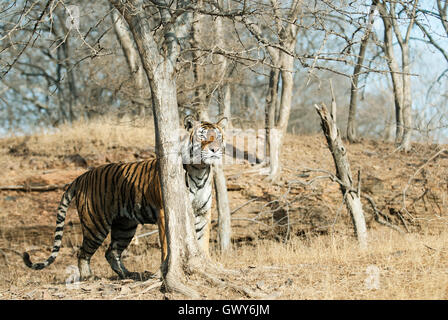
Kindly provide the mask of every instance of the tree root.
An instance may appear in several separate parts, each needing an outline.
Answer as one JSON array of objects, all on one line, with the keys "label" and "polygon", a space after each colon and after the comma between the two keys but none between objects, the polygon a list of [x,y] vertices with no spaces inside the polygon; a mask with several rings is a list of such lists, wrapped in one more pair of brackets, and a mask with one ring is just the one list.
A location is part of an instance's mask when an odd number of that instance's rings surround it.
[{"label": "tree root", "polygon": [[238,285],[229,280],[225,280],[219,279],[216,277],[212,275],[202,271],[196,271],[196,274],[197,273],[208,281],[212,284],[219,287],[227,287],[244,294],[249,298],[253,298],[262,299],[266,298],[269,295],[259,293],[252,290],[246,287]]},{"label": "tree root", "polygon": [[[203,256],[201,257],[196,257],[188,261],[187,270],[184,271],[184,275],[187,276],[197,275],[198,276],[210,284],[219,288],[229,288],[250,298],[261,299],[267,299],[273,296],[268,294],[254,291],[247,287],[240,285],[229,279],[229,277],[241,275],[241,272],[224,268],[215,262],[211,261],[208,257]],[[167,275],[164,280],[165,288],[168,293],[179,293],[189,298],[197,299],[201,296],[195,288],[200,287],[199,283],[194,284],[190,279],[189,282],[189,286],[185,285],[180,279],[179,273],[174,273],[176,276],[172,273]]]},{"label": "tree root", "polygon": [[[273,296],[269,294],[257,292],[247,287],[239,285],[232,281],[228,279],[224,280],[219,278],[214,275],[199,270],[195,270],[194,273],[212,285],[219,288],[229,288],[235,291],[244,295],[249,298],[262,299],[267,299]],[[193,284],[187,286],[180,281],[180,279],[172,279],[170,280],[165,279],[166,288],[168,293],[179,293],[189,298],[195,299],[199,299],[200,295],[197,290],[193,289],[199,287],[199,283]]]},{"label": "tree root", "polygon": [[164,287],[167,292],[170,293],[178,293],[186,297],[193,299],[198,299],[200,298],[200,294],[195,290],[190,287],[183,284],[179,276],[177,275],[173,275],[173,273],[169,273],[163,280]]},{"label": "tree root", "polygon": [[[201,286],[200,282],[204,281],[218,288],[228,288],[249,298],[260,299],[272,299],[277,297],[282,294],[279,292],[269,294],[253,290],[245,286],[241,286],[235,281],[228,278],[242,276],[241,271],[226,269],[219,264],[213,261],[208,257],[204,255],[192,257],[184,266],[184,270],[179,270],[168,272],[163,278],[161,270],[154,274],[152,278],[145,281],[129,286],[133,289],[146,286],[143,290],[135,293],[123,295],[119,295],[116,299],[133,297],[141,295],[148,292],[153,289],[160,287],[166,298],[170,299],[171,294],[180,294],[189,299],[197,299],[201,298],[201,294],[196,290]],[[190,277],[196,274],[200,279],[193,281]],[[187,278],[189,278],[187,286]]]},{"label": "tree root", "polygon": [[[139,296],[150,291],[151,290],[161,286],[162,285],[162,281],[161,280],[157,280],[155,283],[153,279],[152,280],[153,284],[147,287],[141,291],[136,293],[130,294],[120,295],[114,298],[114,300],[117,299],[124,298],[128,298],[132,297]],[[148,280],[144,282],[145,284],[149,282],[151,280]]]},{"label": "tree root", "polygon": [[[201,264],[203,270],[207,270],[207,272],[215,274],[219,274],[223,276],[229,275],[233,275],[236,276],[240,274],[238,271],[224,268],[220,263],[214,262],[209,258],[207,256],[206,260],[206,264]],[[201,271],[201,268],[197,268],[200,266],[198,264],[196,268],[196,269]]]}]

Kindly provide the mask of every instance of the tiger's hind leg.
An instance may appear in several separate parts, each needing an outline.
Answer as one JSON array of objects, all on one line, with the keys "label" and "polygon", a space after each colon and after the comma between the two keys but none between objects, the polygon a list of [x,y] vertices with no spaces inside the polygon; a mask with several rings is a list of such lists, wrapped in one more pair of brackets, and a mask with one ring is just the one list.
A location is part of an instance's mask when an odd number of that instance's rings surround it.
[{"label": "tiger's hind leg", "polygon": [[139,279],[141,275],[137,272],[129,272],[125,267],[121,259],[122,252],[126,249],[133,238],[135,234],[138,225],[135,221],[128,219],[124,218],[120,218],[113,221],[112,226],[111,239],[111,243],[105,255],[107,260],[112,268],[118,275],[121,279],[128,278],[132,278]]},{"label": "tiger's hind leg", "polygon": [[80,276],[80,280],[83,281],[88,280],[93,278],[93,275],[91,271],[90,264],[90,260],[92,256],[103,242],[105,238],[103,235],[97,235],[94,240],[89,238],[84,235],[83,242],[78,254],[78,265]]}]

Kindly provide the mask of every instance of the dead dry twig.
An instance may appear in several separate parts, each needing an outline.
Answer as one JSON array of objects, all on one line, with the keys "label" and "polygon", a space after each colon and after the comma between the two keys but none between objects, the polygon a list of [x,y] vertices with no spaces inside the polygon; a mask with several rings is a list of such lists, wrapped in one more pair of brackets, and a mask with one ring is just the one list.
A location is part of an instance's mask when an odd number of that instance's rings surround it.
[{"label": "dead dry twig", "polygon": [[[420,166],[408,180],[406,185],[404,189],[403,188],[402,199],[402,207],[399,212],[404,212],[412,218],[413,221],[416,218],[412,216],[407,209],[406,204],[406,194],[412,181],[413,181],[419,172],[429,163],[433,160],[435,159],[443,153],[448,153],[448,149],[441,149],[433,155]],[[402,220],[403,221],[403,217],[400,217]]]},{"label": "dead dry twig", "polygon": [[29,191],[44,192],[58,190],[63,190],[70,184],[51,184],[49,185],[38,186],[28,185],[18,185],[0,186],[0,191],[18,191],[31,192]]}]

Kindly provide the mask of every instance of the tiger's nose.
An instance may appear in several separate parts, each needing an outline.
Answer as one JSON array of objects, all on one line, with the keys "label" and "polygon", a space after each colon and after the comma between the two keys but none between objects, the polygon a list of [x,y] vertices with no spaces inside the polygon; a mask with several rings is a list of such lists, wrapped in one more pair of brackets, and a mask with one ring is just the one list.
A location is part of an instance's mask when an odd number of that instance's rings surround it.
[{"label": "tiger's nose", "polygon": [[216,147],[215,147],[211,147],[210,150],[211,152],[215,153],[220,149]]}]

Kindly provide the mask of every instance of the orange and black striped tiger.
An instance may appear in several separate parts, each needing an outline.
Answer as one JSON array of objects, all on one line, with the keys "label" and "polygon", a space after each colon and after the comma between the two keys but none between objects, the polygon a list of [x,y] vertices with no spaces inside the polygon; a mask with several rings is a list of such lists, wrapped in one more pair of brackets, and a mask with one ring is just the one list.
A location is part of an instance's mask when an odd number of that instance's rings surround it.
[{"label": "orange and black striped tiger", "polygon": [[[45,268],[55,260],[60,249],[67,209],[73,199],[75,199],[83,234],[83,241],[78,254],[78,264],[81,281],[91,277],[90,259],[111,231],[111,242],[105,254],[107,261],[120,278],[137,278],[139,273],[127,271],[121,260],[121,254],[128,246],[135,234],[138,224],[158,224],[163,262],[167,254],[167,244],[165,232],[165,223],[158,169],[157,158],[152,158],[147,160],[128,163],[115,163],[103,165],[86,172],[75,179],[68,187],[62,197],[57,211],[56,228],[52,253],[46,261],[39,263],[32,263],[28,253],[23,253],[23,260],[28,267],[37,270]],[[217,123],[199,122],[188,116],[184,122],[189,134],[182,147],[182,156],[186,182],[195,217],[195,227],[198,240],[203,250],[208,254],[209,229],[212,187],[211,163],[221,160],[224,147],[224,134],[221,126],[226,117]]]}]

